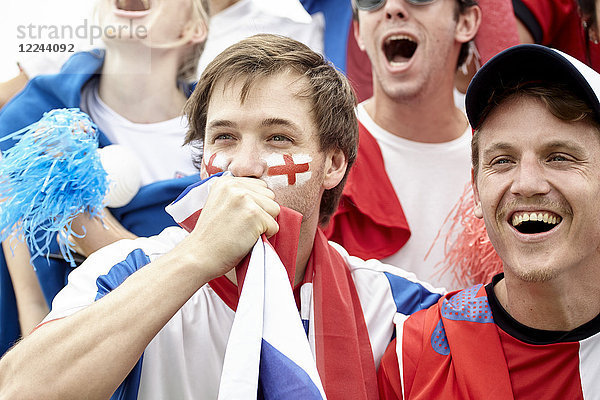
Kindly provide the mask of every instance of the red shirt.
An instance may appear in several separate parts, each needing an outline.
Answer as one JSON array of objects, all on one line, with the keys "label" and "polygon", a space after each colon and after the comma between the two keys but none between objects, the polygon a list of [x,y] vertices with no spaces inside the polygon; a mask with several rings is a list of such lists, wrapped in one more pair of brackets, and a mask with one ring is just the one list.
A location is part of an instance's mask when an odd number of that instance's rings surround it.
[{"label": "red shirt", "polygon": [[[445,333],[440,334],[439,325],[434,316],[449,299],[456,298],[467,291],[451,293],[431,308],[415,314],[409,318],[402,329],[403,351],[402,357],[404,384],[408,399],[424,398],[448,399],[475,398],[506,398],[539,400],[556,399],[583,399],[598,398],[600,391],[599,373],[600,341],[600,316],[570,332],[545,331],[527,327],[514,320],[500,305],[493,292],[493,285],[501,279],[502,275],[497,275],[491,284],[471,292],[473,296],[461,299],[467,303],[476,304],[481,316],[491,309],[493,323],[458,317],[453,322],[444,318]],[[378,372],[380,399],[403,399],[395,339],[383,356]],[[452,337],[449,325],[455,323],[466,331],[452,329],[460,334]],[[478,349],[465,356],[456,350],[461,349]],[[440,342],[442,351],[425,353]],[[486,393],[485,397],[474,395],[477,391]],[[495,356],[500,356],[504,362],[498,362]]]}]

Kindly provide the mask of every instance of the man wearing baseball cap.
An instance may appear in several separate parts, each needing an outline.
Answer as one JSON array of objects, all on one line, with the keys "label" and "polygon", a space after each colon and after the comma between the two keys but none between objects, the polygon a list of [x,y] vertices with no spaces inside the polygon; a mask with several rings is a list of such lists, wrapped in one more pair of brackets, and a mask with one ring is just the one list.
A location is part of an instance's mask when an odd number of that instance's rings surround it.
[{"label": "man wearing baseball cap", "polygon": [[600,199],[600,75],[577,60],[558,51],[535,45],[522,45],[506,50],[489,61],[473,79],[466,98],[468,119],[475,129],[472,142],[473,184],[476,217],[483,218],[492,244],[503,261],[504,273],[495,276],[490,283],[447,294],[434,306],[397,324],[397,339],[386,351],[379,370],[381,398],[492,399],[586,399],[600,397],[599,365],[600,349]]}]

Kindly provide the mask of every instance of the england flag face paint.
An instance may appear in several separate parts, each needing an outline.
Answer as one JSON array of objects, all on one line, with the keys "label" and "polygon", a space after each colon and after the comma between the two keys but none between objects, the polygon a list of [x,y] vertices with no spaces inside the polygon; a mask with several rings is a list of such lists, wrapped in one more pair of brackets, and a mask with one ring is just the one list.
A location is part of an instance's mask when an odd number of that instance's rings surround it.
[{"label": "england flag face paint", "polygon": [[267,166],[266,176],[263,178],[269,187],[273,189],[296,185],[300,186],[310,180],[312,173],[310,169],[310,163],[312,159],[308,154],[272,154],[264,158]]},{"label": "england flag face paint", "polygon": [[208,157],[205,156],[203,160],[204,167],[208,176],[211,176],[217,173],[224,172],[227,168],[229,163],[226,157],[219,153],[214,153],[211,155],[207,155]]}]

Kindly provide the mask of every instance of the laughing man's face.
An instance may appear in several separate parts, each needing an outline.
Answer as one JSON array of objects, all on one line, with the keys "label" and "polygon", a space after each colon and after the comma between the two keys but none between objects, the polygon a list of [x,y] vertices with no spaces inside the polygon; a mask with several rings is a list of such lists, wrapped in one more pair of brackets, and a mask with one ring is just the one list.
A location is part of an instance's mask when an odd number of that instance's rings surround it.
[{"label": "laughing man's face", "polygon": [[547,281],[562,275],[576,273],[600,262],[600,144],[599,131],[587,121],[565,122],[552,115],[540,100],[529,97],[513,97],[498,105],[487,118],[479,133],[479,162],[476,180],[474,184],[476,215],[483,216],[490,239],[504,263],[506,276],[511,274],[523,280],[533,282]]}]

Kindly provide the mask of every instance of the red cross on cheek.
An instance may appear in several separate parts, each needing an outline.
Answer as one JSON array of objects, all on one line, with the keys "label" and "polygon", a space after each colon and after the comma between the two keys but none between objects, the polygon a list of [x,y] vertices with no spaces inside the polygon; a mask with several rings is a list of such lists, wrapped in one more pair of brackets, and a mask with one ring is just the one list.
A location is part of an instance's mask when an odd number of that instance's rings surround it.
[{"label": "red cross on cheek", "polygon": [[209,176],[219,173],[224,171],[220,168],[216,167],[213,164],[217,153],[213,153],[209,159],[209,160],[208,164],[204,163],[205,168],[208,175]]},{"label": "red cross on cheek", "polygon": [[284,165],[269,167],[267,173],[270,176],[283,175],[287,175],[289,185],[292,185],[296,183],[296,174],[305,172],[309,170],[309,163],[295,164],[291,155],[285,153],[283,156],[285,164]]}]

